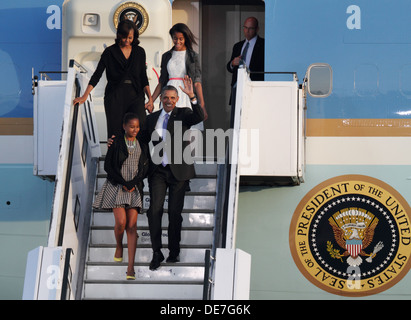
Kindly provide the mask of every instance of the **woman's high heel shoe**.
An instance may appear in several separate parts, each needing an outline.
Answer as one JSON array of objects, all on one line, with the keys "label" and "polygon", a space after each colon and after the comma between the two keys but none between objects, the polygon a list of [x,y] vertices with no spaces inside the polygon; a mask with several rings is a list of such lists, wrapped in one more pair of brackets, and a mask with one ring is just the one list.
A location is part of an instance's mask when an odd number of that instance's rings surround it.
[{"label": "woman's high heel shoe", "polygon": [[[123,257],[121,257],[117,258],[116,256],[117,252],[117,248],[116,251],[114,255],[114,261],[117,262],[122,262],[123,261]],[[122,249],[118,251],[120,252],[118,253],[122,253]]]},{"label": "woman's high heel shoe", "polygon": [[135,280],[136,279],[135,274],[134,272],[133,275],[128,275],[126,272],[126,279],[129,280]]}]

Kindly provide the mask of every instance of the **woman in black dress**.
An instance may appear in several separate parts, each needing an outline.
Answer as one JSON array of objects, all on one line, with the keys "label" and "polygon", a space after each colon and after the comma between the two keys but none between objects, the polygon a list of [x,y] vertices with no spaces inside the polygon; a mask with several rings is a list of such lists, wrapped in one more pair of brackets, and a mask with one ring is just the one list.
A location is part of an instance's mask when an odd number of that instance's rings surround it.
[{"label": "woman in black dress", "polygon": [[[83,96],[74,99],[74,104],[79,103],[84,103],[92,90],[98,83],[104,71],[106,71],[107,83],[105,90],[104,105],[107,123],[107,137],[117,136],[123,134],[122,125],[123,116],[128,112],[137,114],[141,122],[141,127],[143,127],[146,119],[146,109],[151,113],[153,109],[153,103],[146,71],[146,55],[144,49],[138,45],[139,43],[137,26],[131,21],[126,19],[120,22],[117,29],[117,37],[114,44],[106,48],[102,54],[97,67],[88,84]],[[147,96],[148,101],[145,105],[145,95]]]}]

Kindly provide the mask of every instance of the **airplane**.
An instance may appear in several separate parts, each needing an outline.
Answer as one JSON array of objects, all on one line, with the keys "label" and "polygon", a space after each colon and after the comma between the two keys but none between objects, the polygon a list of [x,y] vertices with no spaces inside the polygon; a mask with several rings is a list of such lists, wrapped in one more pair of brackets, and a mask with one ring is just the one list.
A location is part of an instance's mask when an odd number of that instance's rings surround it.
[{"label": "airplane", "polygon": [[[98,184],[105,139],[102,105],[104,82],[96,89],[88,103],[78,109],[77,140],[73,141],[73,173],[80,172],[85,186],[70,185],[68,194],[64,194],[73,115],[76,109],[69,102],[77,88],[82,91],[104,48],[113,41],[115,34],[115,16],[130,10],[142,16],[148,27],[140,34],[141,46],[147,51],[147,69],[152,89],[158,80],[160,54],[172,47],[168,32],[174,22],[186,22],[198,36],[209,119],[204,134],[230,135],[231,154],[205,156],[196,163],[199,173],[188,199],[184,231],[186,252],[181,266],[165,265],[161,269],[175,271],[173,276],[147,271],[147,260],[150,255],[149,236],[143,214],[140,227],[141,255],[137,262],[140,278],[136,283],[146,292],[155,291],[146,279],[162,281],[163,300],[181,291],[181,299],[240,299],[262,300],[293,299],[409,299],[410,238],[410,150],[411,89],[406,75],[411,73],[408,16],[411,5],[406,1],[305,1],[266,0],[262,1],[195,1],[189,4],[180,0],[100,1],[97,9],[93,1],[19,0],[0,4],[1,23],[6,31],[0,37],[0,55],[5,75],[0,91],[0,140],[4,151],[0,157],[0,175],[4,182],[0,190],[2,254],[8,257],[0,262],[0,299],[108,299],[104,292],[122,292],[116,298],[144,298],[138,289],[121,279],[99,279],[99,274],[120,274],[123,270],[108,259],[112,250],[110,213],[91,213],[87,206],[95,192],[73,192]],[[229,127],[230,75],[225,69],[233,44],[242,38],[242,23],[247,16],[257,16],[260,22],[260,35],[265,38],[265,81],[250,81],[250,70],[240,69],[234,128]],[[190,272],[192,283],[181,283]],[[62,219],[61,206],[66,206],[67,215]],[[40,261],[51,270],[37,267]],[[103,225],[92,225],[101,218]]]}]

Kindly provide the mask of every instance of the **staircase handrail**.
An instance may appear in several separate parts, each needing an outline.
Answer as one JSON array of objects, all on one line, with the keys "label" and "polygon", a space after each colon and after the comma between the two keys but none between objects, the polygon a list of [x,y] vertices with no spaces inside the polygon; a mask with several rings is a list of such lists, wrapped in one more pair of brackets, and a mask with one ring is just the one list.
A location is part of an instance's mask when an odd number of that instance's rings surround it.
[{"label": "staircase handrail", "polygon": [[[67,257],[72,257],[69,261],[75,283],[67,284],[68,278],[62,278],[63,288],[70,286],[73,290],[72,294],[75,299],[80,298],[81,292],[87,246],[89,236],[90,214],[86,213],[91,207],[94,191],[90,186],[94,186],[97,175],[97,168],[100,151],[99,140],[91,103],[89,98],[83,105],[71,103],[74,98],[80,96],[88,78],[82,75],[85,71],[84,67],[71,59],[67,76],[67,84],[65,100],[63,126],[61,136],[59,157],[56,175],[56,182],[48,243],[48,247],[61,247],[65,250],[71,250]],[[81,186],[76,187],[74,181],[79,173],[82,178]],[[62,298],[68,297],[70,293],[62,293]],[[74,223],[68,216],[74,215]]]}]

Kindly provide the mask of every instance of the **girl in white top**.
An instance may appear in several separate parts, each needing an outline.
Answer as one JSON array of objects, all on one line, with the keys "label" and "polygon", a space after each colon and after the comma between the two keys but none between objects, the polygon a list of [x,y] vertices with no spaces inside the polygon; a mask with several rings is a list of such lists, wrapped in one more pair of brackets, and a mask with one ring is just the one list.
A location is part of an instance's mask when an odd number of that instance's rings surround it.
[{"label": "girl in white top", "polygon": [[[161,73],[159,83],[156,87],[152,96],[154,102],[160,94],[162,88],[166,85],[171,85],[178,89],[179,100],[176,107],[186,107],[191,108],[190,100],[187,95],[182,92],[181,87],[184,87],[183,80],[186,75],[187,75],[193,80],[196,97],[198,102],[202,108],[204,113],[204,120],[207,120],[207,113],[205,107],[201,78],[201,69],[198,54],[192,50],[193,44],[196,44],[195,37],[187,26],[182,23],[178,23],[171,28],[169,32],[174,45],[171,50],[163,54],[161,65]],[[203,130],[204,126],[202,122],[201,123],[191,128]]]}]

